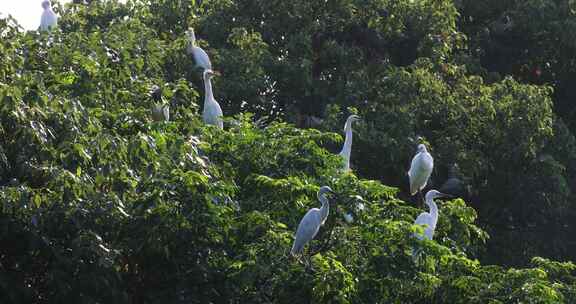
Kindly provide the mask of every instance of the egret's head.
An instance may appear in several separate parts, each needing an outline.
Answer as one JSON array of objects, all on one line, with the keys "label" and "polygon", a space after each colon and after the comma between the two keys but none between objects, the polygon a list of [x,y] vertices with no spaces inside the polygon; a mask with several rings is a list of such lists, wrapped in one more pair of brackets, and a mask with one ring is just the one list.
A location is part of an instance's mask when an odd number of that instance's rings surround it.
[{"label": "egret's head", "polygon": [[51,7],[51,3],[50,0],[46,0],[42,1],[42,4],[41,4],[44,9],[47,9]]},{"label": "egret's head", "polygon": [[205,71],[204,69],[203,75],[204,79],[210,79],[215,76],[219,76],[220,74],[219,72],[208,69],[206,69]]},{"label": "egret's head", "polygon": [[417,152],[419,153],[422,152],[427,152],[427,149],[425,145],[423,144],[419,144],[417,148]]},{"label": "egret's head", "polygon": [[319,189],[318,193],[318,197],[324,196],[329,193],[334,193],[334,191],[328,186],[323,186]]},{"label": "egret's head", "polygon": [[442,193],[436,190],[431,190],[427,192],[425,198],[426,202],[433,200],[437,198],[444,197],[450,197],[452,196],[444,193]]},{"label": "egret's head", "polygon": [[457,175],[461,172],[460,171],[459,167],[457,163],[453,163],[450,168],[449,170],[449,174],[453,176]]},{"label": "egret's head", "polygon": [[156,101],[158,101],[161,99],[162,93],[162,89],[157,85],[153,85],[150,90],[149,93],[152,98]]},{"label": "egret's head", "polygon": [[361,117],[357,115],[353,114],[354,115],[350,115],[347,119],[347,121],[353,122],[361,120]]},{"label": "egret's head", "polygon": [[349,213],[345,213],[344,216],[345,221],[348,223],[352,223],[354,220],[353,215]]},{"label": "egret's head", "polygon": [[345,124],[344,131],[348,130],[347,129],[351,128],[353,122],[361,120],[361,117],[357,115],[353,114],[348,117]]}]

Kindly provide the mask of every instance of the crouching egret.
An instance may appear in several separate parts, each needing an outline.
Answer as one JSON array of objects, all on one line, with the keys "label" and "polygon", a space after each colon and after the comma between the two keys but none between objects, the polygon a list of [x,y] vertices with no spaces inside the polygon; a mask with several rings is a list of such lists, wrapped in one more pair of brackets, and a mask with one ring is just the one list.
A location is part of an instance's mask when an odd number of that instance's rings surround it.
[{"label": "crouching egret", "polygon": [[40,30],[44,31],[48,30],[57,26],[57,23],[58,17],[52,9],[50,0],[44,0],[41,4],[44,10],[41,16],[40,29]]},{"label": "crouching egret", "polygon": [[154,121],[169,121],[170,117],[169,108],[169,104],[165,103],[166,104],[155,104],[152,109],[152,117]]},{"label": "crouching egret", "polygon": [[169,104],[163,101],[162,95],[162,91],[160,87],[155,84],[151,89],[149,93],[155,103],[152,108],[152,117],[154,121],[169,121],[170,117]]},{"label": "crouching egret", "polygon": [[345,141],[342,149],[339,154],[344,160],[344,171],[350,171],[350,161],[352,142],[353,136],[352,127],[352,123],[356,121],[360,120],[360,117],[356,115],[351,115],[347,118],[344,129],[345,135]]},{"label": "crouching egret", "polygon": [[208,55],[204,50],[196,45],[196,38],[195,33],[193,28],[189,28],[187,32],[188,38],[188,43],[187,52],[193,56],[196,66],[200,67],[204,70],[212,70],[212,65]]},{"label": "crouching egret", "polygon": [[203,76],[205,87],[205,93],[203,114],[202,115],[204,123],[214,125],[223,130],[223,121],[222,119],[223,113],[219,104],[214,98],[211,81],[211,78],[215,75],[219,75],[213,71],[208,69],[203,71]]},{"label": "crouching egret", "polygon": [[291,254],[294,255],[300,254],[303,250],[304,246],[315,237],[318,232],[320,227],[325,223],[329,213],[329,202],[327,196],[326,198],[327,193],[334,193],[330,187],[326,186],[322,186],[318,191],[317,196],[322,205],[320,209],[316,208],[310,209],[305,215],[300,222],[297,229],[294,243],[291,249]]},{"label": "crouching egret", "polygon": [[410,192],[412,196],[419,192],[421,196],[421,191],[425,188],[433,169],[433,158],[428,152],[424,144],[419,144],[417,153],[412,160],[410,169],[409,169],[408,173],[410,184]]},{"label": "crouching egret", "polygon": [[449,170],[448,178],[443,185],[439,189],[440,192],[455,196],[462,197],[466,197],[467,193],[466,192],[466,188],[461,176],[460,170],[458,164],[453,163]]}]

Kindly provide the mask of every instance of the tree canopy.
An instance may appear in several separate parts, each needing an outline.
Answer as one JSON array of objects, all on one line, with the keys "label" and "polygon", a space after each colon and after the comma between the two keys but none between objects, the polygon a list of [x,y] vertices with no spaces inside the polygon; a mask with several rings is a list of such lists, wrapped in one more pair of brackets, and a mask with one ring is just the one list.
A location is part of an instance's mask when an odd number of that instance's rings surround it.
[{"label": "tree canopy", "polygon": [[[23,31],[11,17],[0,21],[0,303],[572,303],[576,302],[576,259],[574,193],[576,186],[576,108],[573,104],[575,1],[355,0],[324,1],[232,0],[184,1],[160,0],[94,0],[55,5],[59,27],[49,32]],[[412,237],[423,228],[412,223],[422,209],[418,199],[409,196],[406,172],[419,141],[428,144],[436,164],[429,187],[440,188],[453,164],[458,164],[465,190],[461,197],[439,203],[440,218],[433,241]],[[187,27],[195,28],[199,45],[207,51],[221,76],[214,79],[215,94],[225,114],[225,131],[204,125],[200,116],[203,94],[202,76],[185,50]],[[325,184],[335,190],[329,218],[304,253],[309,265],[288,255],[298,223],[308,209],[319,206],[315,192]],[[350,112],[364,118],[355,127],[351,172],[342,172],[339,151],[343,122]],[[155,85],[170,108],[170,121],[154,121],[151,112],[156,103],[150,92]],[[353,223],[343,220],[346,213],[353,214]]]}]

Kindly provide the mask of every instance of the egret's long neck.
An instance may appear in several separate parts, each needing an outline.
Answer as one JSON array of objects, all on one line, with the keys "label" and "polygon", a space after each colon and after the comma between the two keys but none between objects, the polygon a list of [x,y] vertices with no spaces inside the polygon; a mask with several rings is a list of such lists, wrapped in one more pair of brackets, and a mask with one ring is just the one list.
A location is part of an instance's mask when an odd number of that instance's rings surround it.
[{"label": "egret's long neck", "polygon": [[205,91],[205,106],[210,100],[211,102],[214,98],[213,94],[211,81],[209,77],[207,76],[204,77]]},{"label": "egret's long neck", "polygon": [[344,157],[345,157],[348,162],[350,157],[352,144],[353,139],[353,135],[351,123],[347,123],[345,127],[345,141],[342,150],[340,154]]},{"label": "egret's long neck", "polygon": [[433,226],[435,227],[437,223],[439,214],[438,212],[438,208],[436,204],[433,199],[431,199],[427,202],[430,209],[430,215],[432,216],[433,222]]},{"label": "egret's long neck", "polygon": [[194,32],[190,32],[189,35],[189,41],[192,46],[196,46],[196,39],[195,34]]},{"label": "egret's long neck", "polygon": [[324,223],[328,216],[329,212],[329,202],[327,198],[323,195],[318,196],[318,198],[322,205],[321,209],[320,207],[320,212],[322,223]]},{"label": "egret's long neck", "polygon": [[352,123],[348,123],[347,125],[346,123],[346,128],[344,128],[346,132],[346,137],[344,140],[344,145],[342,148],[342,153],[346,153],[349,158],[350,156],[350,152],[352,149]]}]

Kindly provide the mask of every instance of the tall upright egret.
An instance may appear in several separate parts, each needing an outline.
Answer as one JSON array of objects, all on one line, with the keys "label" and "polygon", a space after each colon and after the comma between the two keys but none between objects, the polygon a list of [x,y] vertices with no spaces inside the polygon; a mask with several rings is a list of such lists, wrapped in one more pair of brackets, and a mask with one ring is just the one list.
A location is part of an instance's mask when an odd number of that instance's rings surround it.
[{"label": "tall upright egret", "polygon": [[310,209],[305,215],[300,222],[297,229],[294,243],[291,249],[291,254],[294,255],[301,253],[305,244],[312,240],[318,232],[320,227],[324,224],[329,214],[329,202],[327,196],[326,198],[327,193],[334,193],[330,187],[326,186],[322,186],[318,191],[317,196],[322,205],[320,209],[316,208]]},{"label": "tall upright egret", "polygon": [[57,26],[57,23],[58,17],[52,9],[50,0],[44,0],[41,4],[44,10],[41,16],[40,29],[40,30],[45,31]]},{"label": "tall upright egret", "polygon": [[204,50],[196,45],[196,38],[195,33],[193,28],[189,28],[187,32],[188,38],[188,45],[187,50],[188,54],[192,54],[196,65],[200,67],[204,70],[212,70],[212,65],[208,55]]},{"label": "tall upright egret", "polygon": [[431,190],[426,193],[425,199],[425,203],[430,207],[430,212],[424,212],[419,215],[416,219],[414,223],[416,225],[425,225],[424,234],[425,235],[417,234],[414,236],[421,240],[426,237],[428,240],[432,240],[438,220],[439,213],[438,212],[438,208],[434,200],[435,198],[444,197],[450,197],[450,195],[442,193],[436,190]]},{"label": "tall upright egret", "polygon": [[202,115],[204,123],[214,125],[223,130],[223,121],[222,119],[223,113],[219,104],[214,98],[211,81],[211,79],[214,75],[218,75],[213,71],[209,69],[203,71],[203,76],[205,88],[205,93],[203,113]]},{"label": "tall upright egret", "polygon": [[416,193],[420,193],[425,187],[432,172],[433,168],[433,158],[428,152],[424,144],[419,144],[417,153],[412,160],[410,170],[409,168],[408,174],[410,182],[410,191],[411,195],[415,195]]},{"label": "tall upright egret", "polygon": [[345,135],[345,141],[342,149],[339,154],[344,160],[344,171],[350,171],[350,160],[352,144],[353,136],[352,127],[352,123],[361,119],[358,115],[351,115],[347,118],[344,129]]}]

